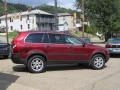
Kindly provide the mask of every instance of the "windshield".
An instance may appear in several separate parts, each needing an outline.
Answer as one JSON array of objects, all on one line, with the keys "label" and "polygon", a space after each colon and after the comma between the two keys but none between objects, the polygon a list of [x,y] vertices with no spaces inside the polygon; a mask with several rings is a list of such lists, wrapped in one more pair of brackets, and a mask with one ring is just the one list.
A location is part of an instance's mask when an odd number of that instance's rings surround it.
[{"label": "windshield", "polygon": [[108,42],[111,43],[120,43],[120,38],[111,38],[113,39],[109,39]]},{"label": "windshield", "polygon": [[85,38],[83,39],[86,43],[90,43],[90,39],[89,38]]}]

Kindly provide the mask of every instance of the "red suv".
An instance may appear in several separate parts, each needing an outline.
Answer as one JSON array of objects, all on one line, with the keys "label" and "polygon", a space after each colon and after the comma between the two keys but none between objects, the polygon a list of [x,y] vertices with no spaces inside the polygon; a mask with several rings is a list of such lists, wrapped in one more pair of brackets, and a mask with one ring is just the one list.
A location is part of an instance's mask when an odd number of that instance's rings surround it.
[{"label": "red suv", "polygon": [[30,31],[28,32],[23,32],[19,33],[16,38],[13,39],[12,44],[12,61],[17,64],[22,64],[26,65],[29,71],[33,73],[37,73],[41,72],[45,70],[46,64],[51,63],[83,63],[81,62],[87,63],[94,69],[102,69],[107,61],[109,60],[109,52],[105,48],[98,46],[97,46],[90,44],[85,43],[81,40],[78,38],[71,35],[66,34],[62,33],[54,32],[36,32]]}]

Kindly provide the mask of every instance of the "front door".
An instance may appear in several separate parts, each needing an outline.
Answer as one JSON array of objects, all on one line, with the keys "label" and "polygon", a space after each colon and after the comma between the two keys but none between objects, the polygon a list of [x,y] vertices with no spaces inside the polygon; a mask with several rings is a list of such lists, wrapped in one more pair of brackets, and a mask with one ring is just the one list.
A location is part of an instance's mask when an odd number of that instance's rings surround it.
[{"label": "front door", "polygon": [[69,35],[65,37],[66,44],[67,43],[70,47],[70,53],[71,59],[69,60],[79,60],[83,61],[88,60],[90,55],[89,56],[90,52],[89,48],[84,46],[82,41],[79,39],[75,37],[71,36],[70,37]]}]

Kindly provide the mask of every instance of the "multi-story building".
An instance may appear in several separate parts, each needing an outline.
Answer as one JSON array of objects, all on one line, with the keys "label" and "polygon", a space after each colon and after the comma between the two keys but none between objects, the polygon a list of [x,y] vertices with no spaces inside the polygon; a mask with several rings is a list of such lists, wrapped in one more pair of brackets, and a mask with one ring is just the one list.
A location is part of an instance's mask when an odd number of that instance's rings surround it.
[{"label": "multi-story building", "polygon": [[58,13],[58,27],[59,31],[64,31],[71,30],[75,28],[74,17],[74,15],[67,13]]},{"label": "multi-story building", "polygon": [[[54,19],[54,15],[43,11],[41,10],[33,10],[29,11],[21,12],[18,13],[8,14],[7,23],[8,21],[8,31],[10,32],[14,31],[18,31],[22,32],[20,31],[36,30],[44,31],[45,30],[55,30],[54,25],[55,21]],[[0,27],[1,29],[6,27],[5,20],[5,16],[6,15],[0,17]]]}]

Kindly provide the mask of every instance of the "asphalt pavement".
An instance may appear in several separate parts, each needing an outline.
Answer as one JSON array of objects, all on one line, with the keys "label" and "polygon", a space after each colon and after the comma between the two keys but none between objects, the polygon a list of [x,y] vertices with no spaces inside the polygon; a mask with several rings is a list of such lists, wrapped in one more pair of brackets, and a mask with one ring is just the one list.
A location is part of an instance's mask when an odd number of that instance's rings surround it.
[{"label": "asphalt pavement", "polygon": [[104,69],[100,70],[93,70],[88,67],[83,65],[79,66],[75,64],[65,65],[53,65],[47,66],[46,72],[37,74],[33,74],[28,72],[24,65],[17,65],[12,63],[10,59],[2,60],[0,60],[0,90],[20,90],[20,89],[24,90],[28,89],[29,90],[120,90],[120,64],[120,58],[119,56],[117,57],[112,57],[106,65]]}]

